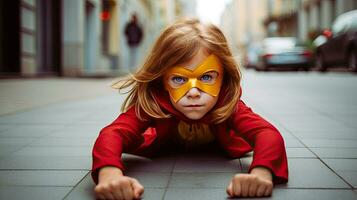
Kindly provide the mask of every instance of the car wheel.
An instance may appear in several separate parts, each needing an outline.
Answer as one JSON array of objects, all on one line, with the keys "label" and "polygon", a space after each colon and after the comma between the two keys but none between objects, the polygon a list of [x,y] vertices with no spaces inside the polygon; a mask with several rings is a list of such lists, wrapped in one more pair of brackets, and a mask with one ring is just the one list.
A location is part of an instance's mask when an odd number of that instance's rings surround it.
[{"label": "car wheel", "polygon": [[348,59],[348,64],[349,70],[350,68],[353,72],[357,72],[357,55],[354,50],[355,49],[352,49],[349,54]]},{"label": "car wheel", "polygon": [[316,57],[315,62],[315,66],[318,71],[326,71],[326,69],[325,65],[323,61],[322,55],[321,54],[317,54]]}]

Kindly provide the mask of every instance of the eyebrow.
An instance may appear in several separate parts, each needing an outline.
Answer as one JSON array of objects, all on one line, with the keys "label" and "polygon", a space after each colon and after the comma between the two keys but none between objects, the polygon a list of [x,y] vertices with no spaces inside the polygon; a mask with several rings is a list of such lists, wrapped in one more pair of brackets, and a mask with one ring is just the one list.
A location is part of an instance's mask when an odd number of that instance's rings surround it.
[{"label": "eyebrow", "polygon": [[[194,66],[195,69],[198,69],[196,68],[204,64],[210,57],[214,55],[215,54],[211,54],[209,55],[200,63]],[[185,68],[189,66],[185,66],[181,64],[177,64],[179,65],[176,65],[176,67],[180,67],[184,68],[184,69],[192,72],[196,70],[192,70]]]}]

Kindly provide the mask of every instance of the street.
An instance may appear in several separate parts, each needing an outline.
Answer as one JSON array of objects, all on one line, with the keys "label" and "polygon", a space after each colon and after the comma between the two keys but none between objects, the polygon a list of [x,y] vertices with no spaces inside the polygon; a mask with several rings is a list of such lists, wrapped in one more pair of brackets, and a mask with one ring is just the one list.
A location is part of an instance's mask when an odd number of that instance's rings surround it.
[{"label": "street", "polygon": [[[92,147],[99,131],[117,117],[124,98],[115,90],[109,87],[113,79],[71,79],[70,84],[66,84],[66,80],[52,79],[16,80],[0,80],[1,98],[0,133],[0,199],[94,199],[93,189],[94,185],[90,176]],[[331,199],[352,200],[357,198],[357,75],[349,72],[334,71],[324,73],[314,72],[256,72],[252,70],[243,70],[242,88],[243,92],[242,100],[256,112],[276,126],[284,137],[289,163],[289,183],[275,186],[272,197],[261,199],[305,199]],[[227,199],[226,188],[234,173],[246,172],[252,159],[251,154],[239,159],[229,159],[218,153],[195,153],[187,155],[174,155],[167,157],[151,159],[125,154],[124,161],[128,169],[127,175],[137,178],[145,187],[144,199],[182,200],[187,199]]]}]

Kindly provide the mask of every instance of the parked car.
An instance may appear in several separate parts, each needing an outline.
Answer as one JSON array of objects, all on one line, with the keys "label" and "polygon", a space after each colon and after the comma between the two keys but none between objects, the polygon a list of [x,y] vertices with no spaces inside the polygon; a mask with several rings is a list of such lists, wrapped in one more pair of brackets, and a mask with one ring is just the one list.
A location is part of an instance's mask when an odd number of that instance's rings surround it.
[{"label": "parked car", "polygon": [[247,49],[246,54],[244,60],[244,64],[245,68],[253,68],[253,69],[257,68],[258,63],[259,59],[259,56],[262,49],[261,47],[261,43],[255,42],[253,42],[247,46]]},{"label": "parked car", "polygon": [[293,68],[297,70],[301,68],[307,71],[312,66],[313,60],[313,53],[305,47],[299,44],[295,37],[272,37],[263,39],[263,48],[261,53],[259,56],[259,62],[257,70],[267,70],[273,68],[282,68],[289,69]]},{"label": "parked car", "polygon": [[317,37],[314,41],[316,48],[315,52],[316,56],[315,64],[317,69],[321,71],[325,71],[329,66],[346,66],[353,71],[357,72],[357,10],[352,10],[354,11],[347,12],[337,17],[332,26],[332,30],[327,29],[323,31],[323,34]]}]

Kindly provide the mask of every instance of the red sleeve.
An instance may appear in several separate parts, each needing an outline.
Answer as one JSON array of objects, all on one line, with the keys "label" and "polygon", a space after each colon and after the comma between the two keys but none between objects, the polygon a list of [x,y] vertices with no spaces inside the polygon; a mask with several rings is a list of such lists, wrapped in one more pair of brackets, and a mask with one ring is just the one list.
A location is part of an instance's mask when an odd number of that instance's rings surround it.
[{"label": "red sleeve", "polygon": [[150,121],[143,121],[139,119],[136,115],[134,106],[127,111],[127,112],[120,114],[120,116],[109,125],[103,128],[100,133],[94,145],[92,153],[93,159],[92,171],[91,175],[96,184],[98,181],[98,175],[99,169],[105,166],[114,166],[124,170],[124,167],[121,160],[121,156],[123,151],[127,152],[128,151],[134,150],[139,147],[144,140],[142,133],[149,127]]},{"label": "red sleeve", "polygon": [[286,153],[285,148],[284,141],[278,130],[275,127],[258,115],[256,114],[240,100],[238,104],[237,111],[233,115],[233,126],[242,138],[243,138],[254,148],[253,161],[249,169],[249,173],[254,167],[261,166],[270,169],[273,174],[274,183],[284,183],[288,181],[288,166]]}]

